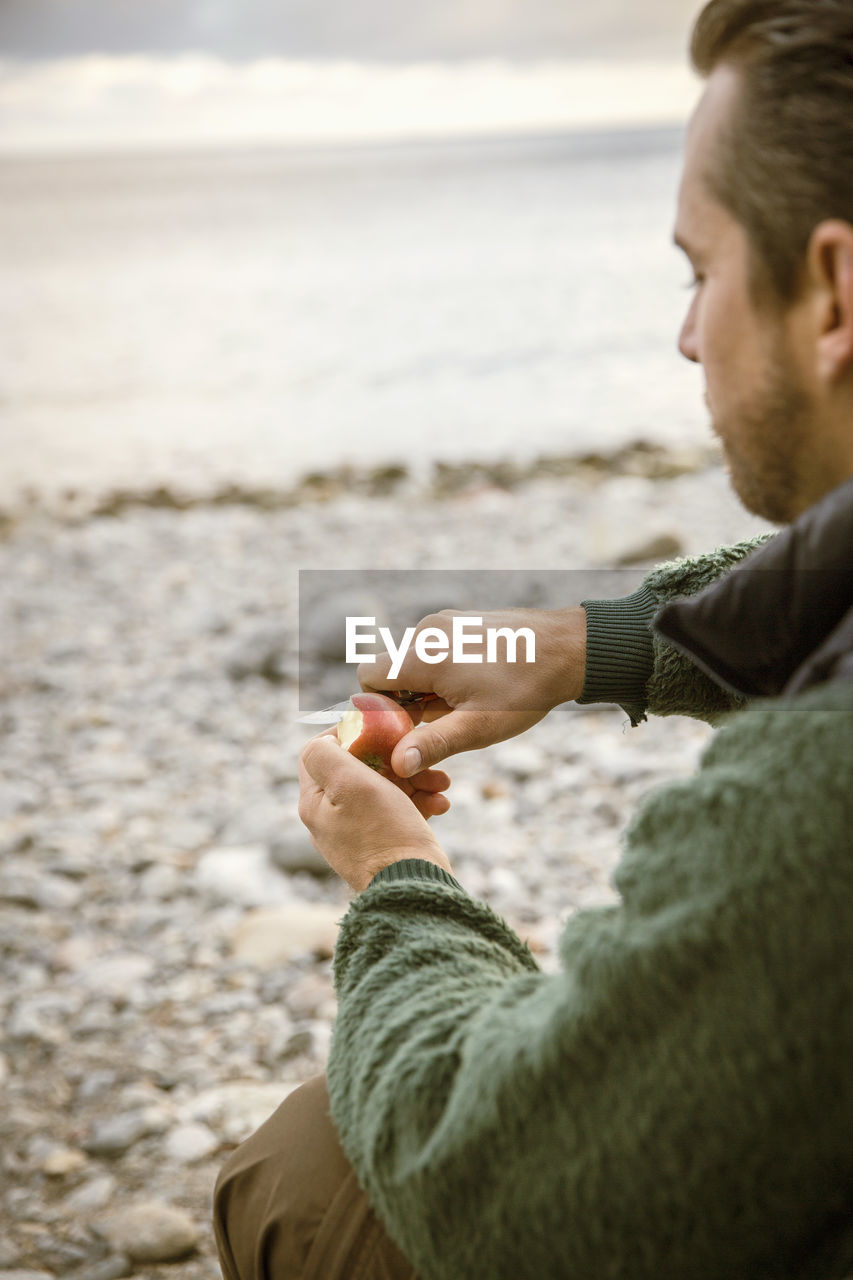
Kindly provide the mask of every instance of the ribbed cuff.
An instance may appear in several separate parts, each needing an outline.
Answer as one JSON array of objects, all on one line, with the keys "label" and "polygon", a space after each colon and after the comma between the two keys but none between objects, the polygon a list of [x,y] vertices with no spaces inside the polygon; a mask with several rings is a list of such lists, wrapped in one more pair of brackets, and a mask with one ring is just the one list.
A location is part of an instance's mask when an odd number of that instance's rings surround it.
[{"label": "ribbed cuff", "polygon": [[440,882],[465,892],[463,888],[455,878],[438,865],[426,859],[403,859],[381,869],[372,879],[367,887],[378,883],[399,882],[408,882],[428,880]]},{"label": "ribbed cuff", "polygon": [[582,601],[587,620],[587,651],[585,681],[578,703],[587,704],[606,702],[619,704],[630,717],[633,726],[646,718],[646,686],[654,671],[654,650],[651,623],[660,603],[654,592],[643,584],[633,594],[618,599]]}]

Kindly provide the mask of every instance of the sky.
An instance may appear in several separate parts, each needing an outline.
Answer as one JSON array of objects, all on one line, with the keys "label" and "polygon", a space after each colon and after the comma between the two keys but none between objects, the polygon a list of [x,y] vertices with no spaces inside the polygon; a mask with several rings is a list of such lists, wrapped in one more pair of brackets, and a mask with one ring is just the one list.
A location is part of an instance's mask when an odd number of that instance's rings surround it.
[{"label": "sky", "polygon": [[683,122],[698,92],[685,61],[689,26],[699,6],[691,0],[531,0],[425,0],[414,6],[395,0],[0,0],[0,149],[11,151],[281,141],[292,143],[535,131],[615,124]]}]

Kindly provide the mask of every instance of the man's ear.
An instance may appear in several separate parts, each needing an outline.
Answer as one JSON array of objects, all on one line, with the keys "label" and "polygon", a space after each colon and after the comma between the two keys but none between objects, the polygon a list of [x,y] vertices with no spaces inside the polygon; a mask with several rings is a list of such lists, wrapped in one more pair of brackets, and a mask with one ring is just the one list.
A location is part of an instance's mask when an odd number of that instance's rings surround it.
[{"label": "man's ear", "polygon": [[835,382],[853,368],[853,224],[839,219],[831,219],[818,224],[812,233],[806,253],[810,279],[815,290],[818,329],[817,338],[818,371],[826,381]]}]

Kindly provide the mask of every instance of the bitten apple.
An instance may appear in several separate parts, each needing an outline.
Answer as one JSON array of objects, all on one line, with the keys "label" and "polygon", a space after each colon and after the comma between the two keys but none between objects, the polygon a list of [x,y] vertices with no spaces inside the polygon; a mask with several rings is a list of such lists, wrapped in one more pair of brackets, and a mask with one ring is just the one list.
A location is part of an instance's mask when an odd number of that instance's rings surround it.
[{"label": "bitten apple", "polygon": [[393,699],[381,694],[367,693],[357,693],[350,698],[350,704],[337,726],[337,737],[341,745],[357,758],[378,771],[390,769],[390,759],[394,748],[399,740],[413,728],[413,721],[406,709]]}]

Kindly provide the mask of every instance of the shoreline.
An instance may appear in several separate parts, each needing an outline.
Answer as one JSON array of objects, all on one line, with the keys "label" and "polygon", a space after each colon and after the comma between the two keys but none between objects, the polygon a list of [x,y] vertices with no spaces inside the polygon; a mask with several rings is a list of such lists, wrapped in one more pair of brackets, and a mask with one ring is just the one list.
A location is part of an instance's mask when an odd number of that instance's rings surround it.
[{"label": "shoreline", "polygon": [[269,137],[209,141],[202,138],[116,144],[111,140],[53,145],[7,142],[0,144],[0,159],[4,164],[33,169],[43,164],[111,163],[128,165],[167,162],[182,164],[212,160],[245,165],[270,156],[282,163],[358,163],[366,158],[415,164],[431,153],[466,155],[468,151],[559,150],[584,155],[607,148],[617,150],[626,142],[644,145],[647,150],[671,149],[682,142],[686,122],[680,118],[652,118],[636,120],[562,122],[456,133],[298,139]]},{"label": "shoreline", "polygon": [[8,536],[14,528],[34,517],[47,518],[66,525],[103,517],[117,517],[129,509],[146,508],[182,511],[200,508],[243,507],[272,512],[326,503],[343,497],[378,498],[390,497],[423,502],[438,501],[489,488],[510,493],[543,479],[569,479],[592,485],[620,476],[659,481],[703,472],[720,464],[720,454],[715,445],[675,447],[641,437],[608,450],[538,455],[527,461],[498,456],[493,459],[435,460],[424,470],[397,460],[363,466],[348,464],[305,471],[290,485],[261,485],[243,481],[214,481],[194,487],[182,479],[160,480],[134,486],[108,484],[86,488],[70,484],[57,489],[27,485],[0,503],[0,536]]}]

